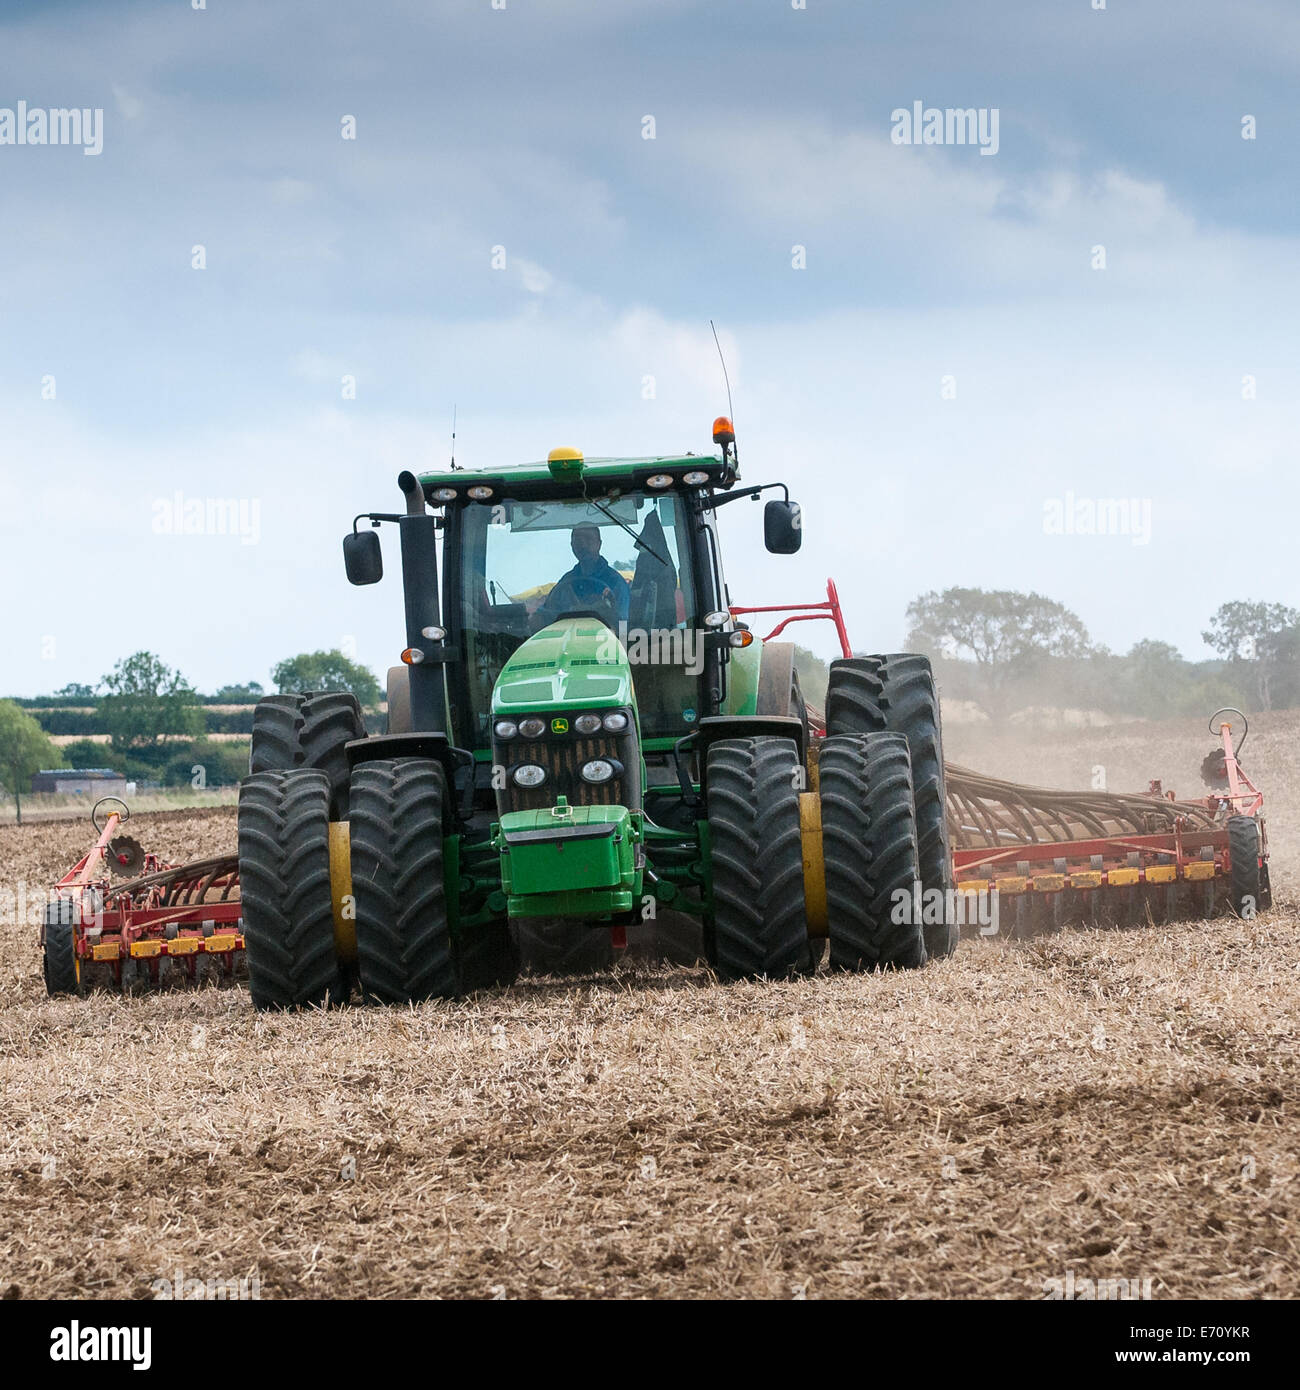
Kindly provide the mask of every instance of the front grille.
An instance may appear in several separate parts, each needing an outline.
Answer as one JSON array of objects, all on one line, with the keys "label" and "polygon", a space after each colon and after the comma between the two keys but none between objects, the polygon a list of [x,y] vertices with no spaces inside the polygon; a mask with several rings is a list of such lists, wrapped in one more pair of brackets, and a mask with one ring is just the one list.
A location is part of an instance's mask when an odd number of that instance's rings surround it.
[{"label": "front grille", "polygon": [[[493,742],[494,765],[506,769],[505,785],[495,791],[498,813],[544,809],[555,805],[557,796],[564,795],[571,806],[622,805],[637,809],[641,808],[640,761],[635,732],[631,726],[623,735],[552,735],[536,740],[517,739]],[[583,781],[578,770],[586,762],[600,757],[615,759],[623,765],[624,773],[601,785]],[[531,761],[546,769],[547,779],[539,788],[523,788],[514,783],[511,774],[514,767]]]}]

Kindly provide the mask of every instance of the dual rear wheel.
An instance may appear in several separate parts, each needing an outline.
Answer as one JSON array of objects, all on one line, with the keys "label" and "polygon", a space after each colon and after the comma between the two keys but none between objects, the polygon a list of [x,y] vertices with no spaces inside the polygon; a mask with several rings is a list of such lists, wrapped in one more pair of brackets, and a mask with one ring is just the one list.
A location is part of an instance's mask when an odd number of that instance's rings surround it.
[{"label": "dual rear wheel", "polygon": [[344,967],[336,937],[329,854],[329,820],[334,791],[323,769],[301,768],[255,773],[240,786],[239,839],[242,907],[251,994],[258,1009],[333,1006],[347,1001],[355,978],[366,1000],[392,1004],[446,998],[513,978],[513,954],[504,923],[488,923],[469,935],[463,950],[453,938],[448,919],[444,858],[446,783],[442,764],[428,759],[404,758],[365,763],[354,770],[348,787],[352,899],[343,905],[355,935],[355,972]]},{"label": "dual rear wheel", "polygon": [[[799,800],[803,784],[794,741],[777,737],[718,741],[708,750],[707,808],[712,876],[712,903],[706,939],[711,961],[722,979],[773,978],[809,972],[816,964],[807,927],[803,842]],[[916,910],[918,847],[910,757],[906,740],[895,733],[831,736],[822,744],[819,761],[821,835],[831,969],[855,971],[917,967],[927,960],[921,916]]]}]

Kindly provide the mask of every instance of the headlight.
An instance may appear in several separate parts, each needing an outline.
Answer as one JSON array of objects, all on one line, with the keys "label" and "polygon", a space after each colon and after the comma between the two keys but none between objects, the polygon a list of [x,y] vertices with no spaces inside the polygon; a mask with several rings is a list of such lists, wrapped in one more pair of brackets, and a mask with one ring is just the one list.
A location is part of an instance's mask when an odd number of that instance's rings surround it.
[{"label": "headlight", "polygon": [[456,500],[458,494],[455,488],[443,487],[434,490],[432,494],[433,500],[441,502],[448,502]]},{"label": "headlight", "polygon": [[658,490],[666,488],[672,485],[673,481],[673,477],[671,474],[661,473],[650,476],[646,481],[646,484],[649,488]]},{"label": "headlight", "polygon": [[536,717],[529,717],[519,722],[518,730],[524,737],[532,739],[541,737],[546,728],[545,721]]},{"label": "headlight", "polygon": [[589,783],[594,783],[598,784],[608,782],[614,777],[615,771],[614,763],[605,759],[596,759],[583,764],[580,771],[583,779]]},{"label": "headlight", "polygon": [[535,788],[539,786],[545,781],[546,773],[544,768],[536,764],[522,764],[515,767],[512,772],[513,781],[519,786],[527,788]]},{"label": "headlight", "polygon": [[711,629],[717,629],[725,626],[732,616],[727,610],[716,610],[706,614],[703,619],[704,627]]},{"label": "headlight", "polygon": [[421,629],[421,635],[430,640],[437,642],[441,642],[445,640],[447,635],[445,629],[440,626],[427,626]]},{"label": "headlight", "polygon": [[520,730],[514,721],[502,720],[495,723],[494,730],[495,737],[501,740],[507,740],[515,738]]},{"label": "headlight", "polygon": [[709,478],[709,473],[698,470],[693,470],[684,474],[682,480],[685,484],[693,486],[701,485],[707,482]]},{"label": "headlight", "polygon": [[598,714],[590,713],[577,716],[574,721],[575,730],[584,734],[590,734],[598,732],[601,728],[602,723],[601,718]]},{"label": "headlight", "polygon": [[468,496],[475,500],[489,500],[493,495],[493,490],[490,486],[482,485],[475,485],[468,488]]},{"label": "headlight", "polygon": [[613,733],[622,733],[628,728],[628,716],[620,711],[605,716],[603,720],[603,726],[606,731]]}]

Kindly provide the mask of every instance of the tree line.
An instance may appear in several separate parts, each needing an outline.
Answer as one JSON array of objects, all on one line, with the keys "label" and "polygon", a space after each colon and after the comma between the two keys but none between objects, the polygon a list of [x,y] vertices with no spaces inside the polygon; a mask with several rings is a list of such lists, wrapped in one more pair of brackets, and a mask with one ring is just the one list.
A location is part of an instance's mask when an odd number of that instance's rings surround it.
[{"label": "tree line", "polygon": [[[121,660],[96,686],[72,683],[50,696],[31,701],[0,700],[0,785],[16,799],[21,823],[21,801],[35,773],[43,769],[109,767],[133,781],[169,786],[219,787],[237,784],[248,771],[248,740],[215,741],[207,737],[211,716],[205,714],[204,703],[254,704],[265,692],[258,682],[221,687],[212,697],[201,696],[185,677],[152,653],[143,650]],[[279,694],[312,690],[351,690],[365,709],[376,711],[382,694],[373,672],[336,650],[300,654],[278,663],[271,675]],[[50,741],[68,704],[85,710],[77,730],[107,736],[106,742],[87,737],[59,746]]]},{"label": "tree line", "polygon": [[1149,719],[1204,712],[1229,704],[1264,710],[1300,705],[1300,612],[1283,604],[1251,601],[1226,602],[1211,616],[1202,637],[1218,659],[1190,662],[1170,643],[1148,637],[1119,654],[1092,640],[1083,621],[1063,604],[1037,593],[952,587],[919,595],[908,607],[907,648],[930,655],[946,696],[973,701],[994,720],[1030,706],[1069,706]]}]

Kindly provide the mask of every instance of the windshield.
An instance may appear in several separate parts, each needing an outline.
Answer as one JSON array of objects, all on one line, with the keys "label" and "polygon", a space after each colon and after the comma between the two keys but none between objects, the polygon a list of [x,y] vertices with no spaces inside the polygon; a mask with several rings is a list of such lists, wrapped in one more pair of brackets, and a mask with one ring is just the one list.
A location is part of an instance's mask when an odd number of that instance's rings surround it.
[{"label": "windshield", "polygon": [[631,664],[644,735],[683,735],[698,719],[703,649],[687,540],[687,511],[677,495],[630,493],[615,497],[568,501],[512,501],[472,505],[462,515],[459,588],[460,620],[464,634],[470,702],[458,734],[480,748],[488,743],[491,692],[504,662],[532,634],[566,614],[585,613],[602,617],[623,639]]}]

